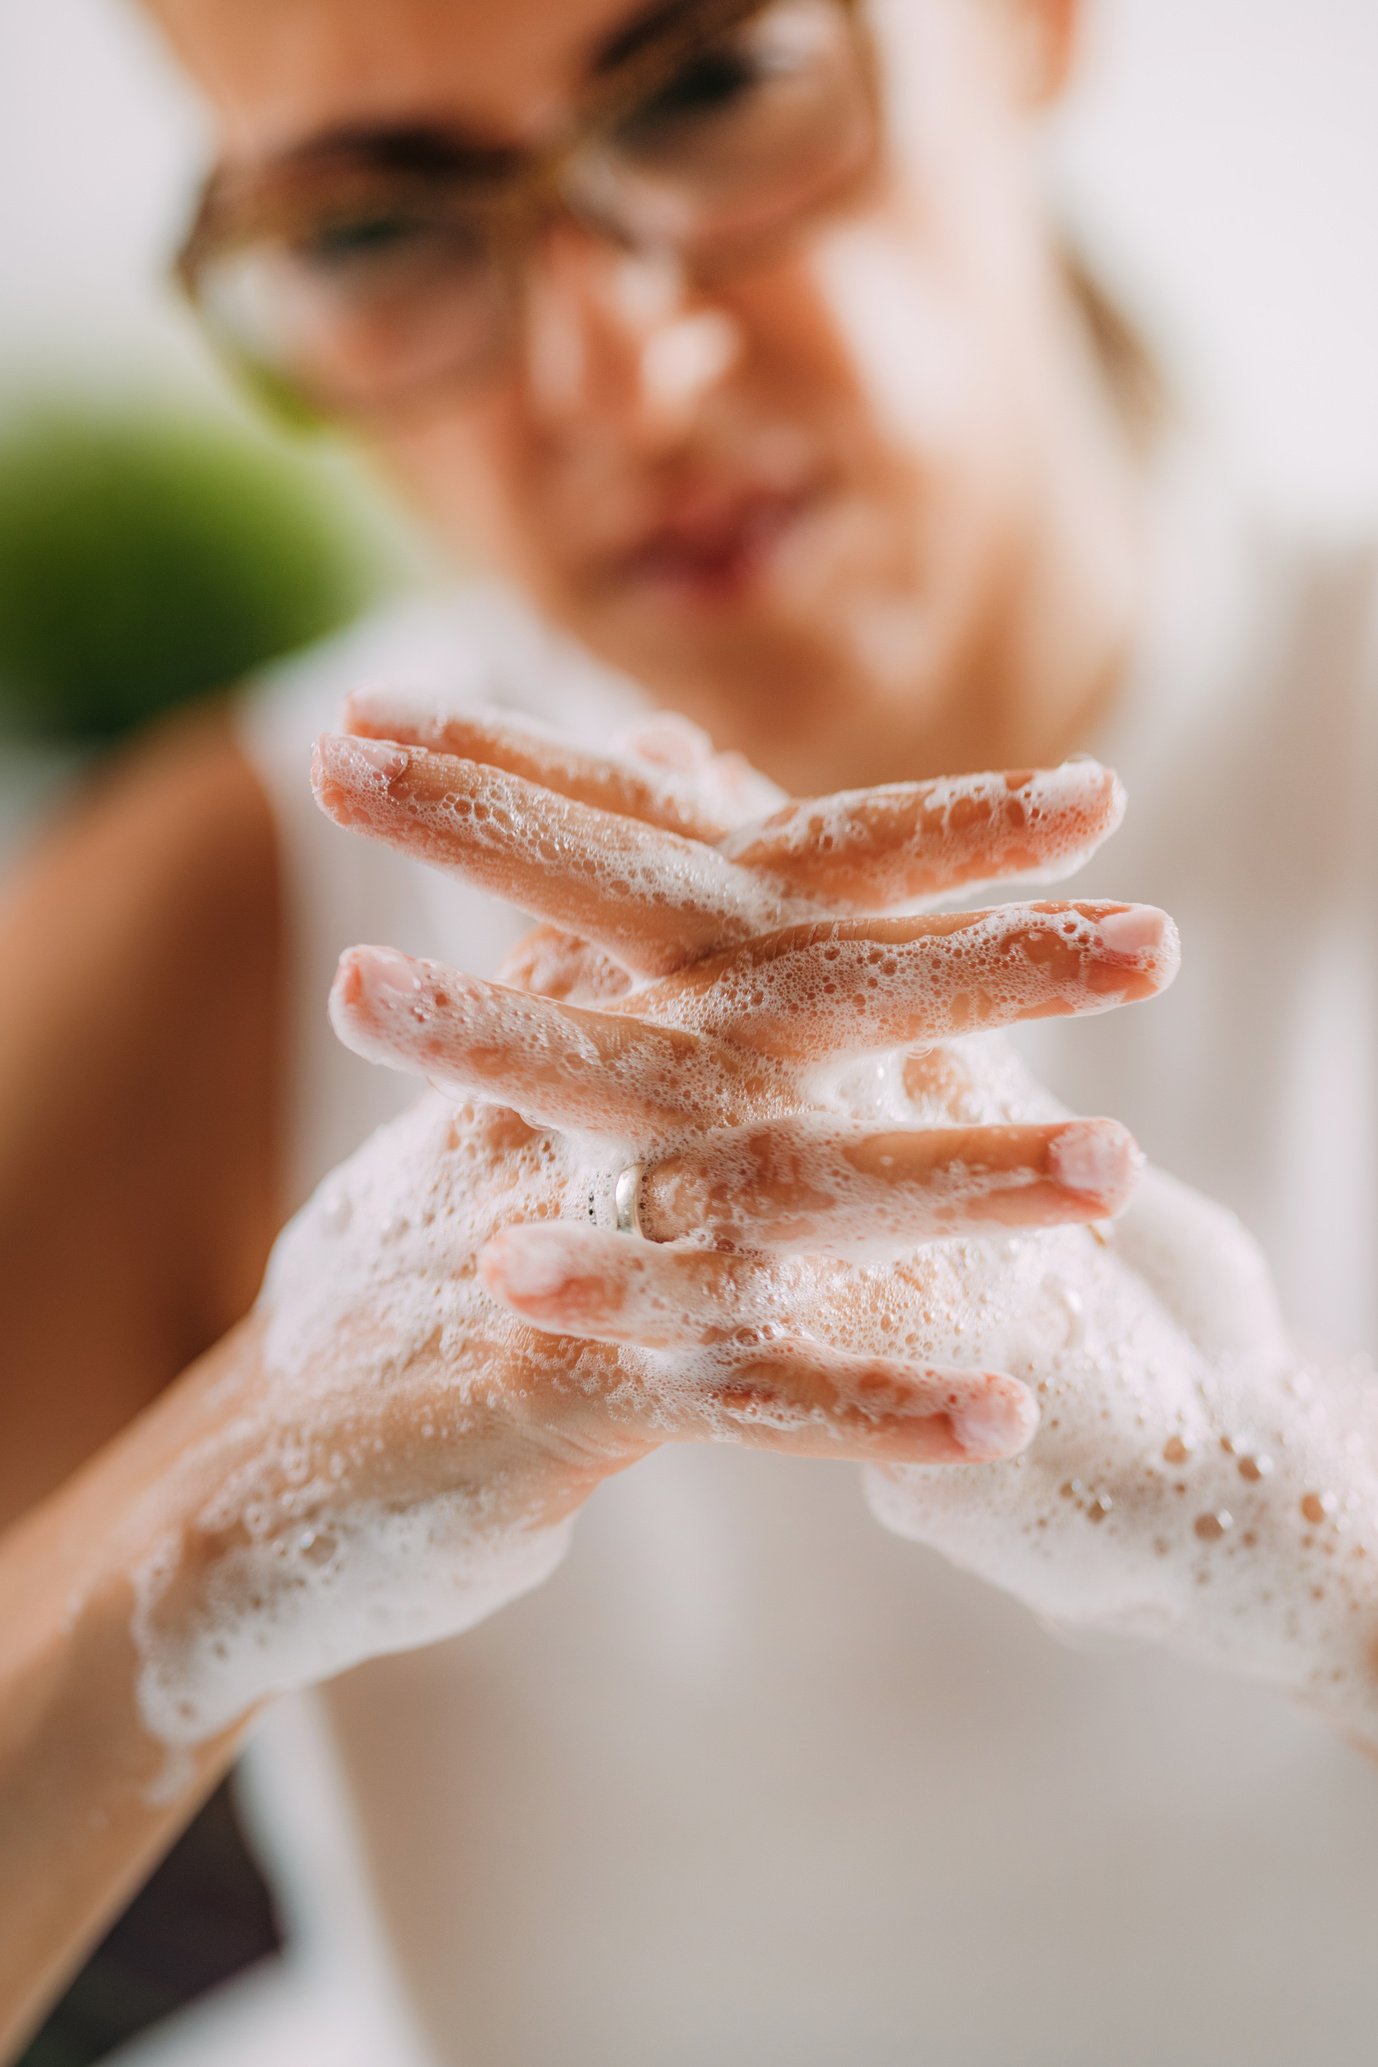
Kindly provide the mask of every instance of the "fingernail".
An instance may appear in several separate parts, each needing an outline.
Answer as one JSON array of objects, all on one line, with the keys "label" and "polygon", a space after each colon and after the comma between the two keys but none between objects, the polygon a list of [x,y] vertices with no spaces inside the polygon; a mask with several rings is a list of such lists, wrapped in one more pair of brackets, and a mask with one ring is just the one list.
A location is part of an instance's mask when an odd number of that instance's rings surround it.
[{"label": "fingernail", "polygon": [[1130,1132],[1114,1121],[1084,1121],[1071,1123],[1052,1138],[1047,1149],[1048,1175],[1065,1190],[1089,1196],[1113,1208],[1127,1199],[1144,1160]]},{"label": "fingernail", "polygon": [[385,1001],[402,998],[411,1003],[424,988],[424,966],[392,949],[366,946],[353,949],[345,959],[350,962],[363,990],[376,1000]]},{"label": "fingernail", "polygon": [[324,775],[349,785],[370,788],[385,786],[406,770],[413,757],[408,750],[390,742],[336,734],[325,734],[316,743],[313,761],[313,777]]},{"label": "fingernail", "polygon": [[1132,905],[1122,910],[1104,915],[1097,922],[1101,943],[1115,953],[1131,955],[1150,955],[1162,950],[1172,924],[1166,914],[1156,908],[1144,905]]},{"label": "fingernail", "polygon": [[992,1374],[966,1404],[951,1409],[951,1425],[956,1441],[972,1462],[994,1461],[1014,1456],[1026,1448],[1036,1431],[1039,1419],[1037,1403],[1026,1387],[1011,1378]]},{"label": "fingernail", "polygon": [[714,749],[710,737],[696,724],[673,713],[668,713],[643,720],[629,727],[614,742],[614,747],[673,772],[691,773],[711,761]]},{"label": "fingernail", "polygon": [[565,1287],[571,1274],[566,1236],[561,1230],[530,1226],[502,1231],[487,1244],[479,1258],[488,1285],[518,1303],[537,1302],[553,1297]]}]

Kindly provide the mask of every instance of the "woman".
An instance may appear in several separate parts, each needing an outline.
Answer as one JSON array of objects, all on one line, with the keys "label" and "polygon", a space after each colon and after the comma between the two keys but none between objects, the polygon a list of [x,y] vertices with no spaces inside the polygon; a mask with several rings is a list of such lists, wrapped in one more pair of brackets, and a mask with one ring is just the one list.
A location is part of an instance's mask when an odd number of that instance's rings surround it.
[{"label": "woman", "polygon": [[[7,1500],[36,1510],[6,1547],[15,2015],[197,1798],[266,1694],[471,1624],[554,1569],[568,1518],[603,1486],[558,1577],[460,1643],[373,1666],[330,1692],[331,1736],[378,1909],[348,1946],[360,1971],[385,1933],[430,2053],[441,2058],[912,2057],[919,2029],[942,2059],[1293,2058],[1303,2042],[1357,2060],[1373,2020],[1362,1896],[1378,1812],[1313,1732],[1155,1663],[1092,1670],[874,1530],[835,1471],[665,1444],[712,1435],[874,1463],[877,1512],[1065,1623],[1153,1634],[1301,1693],[1351,1734],[1372,1736],[1372,1387],[1347,1367],[1316,1384],[1279,1326],[1266,1276],[1230,1219],[1159,1179],[1113,1243],[1073,1229],[1123,1201],[1130,1150],[1111,1122],[1070,1127],[984,1044],[935,1049],[878,1088],[815,1063],[1154,991],[1172,971],[1172,937],[1151,913],[1081,905],[966,924],[811,920],[1070,862],[1112,827],[1118,794],[1096,769],[804,808],[663,730],[618,762],[587,756],[637,704],[608,663],[803,796],[949,771],[1044,764],[1115,729],[1140,800],[1119,865],[1190,921],[1192,957],[1172,1004],[1044,1047],[1044,1074],[1131,1120],[1155,1154],[1246,1203],[1287,1270],[1293,1320],[1364,1330],[1373,1184],[1358,1108],[1370,1044],[1361,955],[1373,578],[1252,535],[1188,459],[1146,453],[1122,343],[1070,276],[1037,194],[1035,117],[1066,76],[1076,10],[1049,0],[674,6],[342,0],[159,0],[158,15],[218,112],[225,157],[187,248],[186,274],[219,326],[269,374],[348,417],[443,533],[482,552],[600,667],[495,600],[380,629],[255,702],[237,737],[214,725],[166,741],[33,870],[8,923],[13,966],[31,971],[7,1063],[25,1115],[2,1165],[17,1370]],[[114,1432],[248,1303],[281,1194],[355,1144],[378,1107],[316,1044],[320,959],[366,934],[465,968],[498,959],[493,920],[340,841],[299,807],[306,714],[372,675],[418,694],[360,700],[317,768],[329,813],[501,891],[588,942],[537,939],[513,971],[545,1004],[361,951],[342,970],[335,1019],[352,1044],[503,1107],[425,1103],[322,1191],[283,1244],[257,1315],[124,1437]],[[485,701],[533,708],[584,737],[582,754],[463,708],[462,666]],[[276,1011],[289,969],[311,994],[283,1129]],[[1037,1242],[945,1241],[968,1225],[1044,1225]],[[320,1872],[299,1889],[305,1935],[326,1911]]]}]

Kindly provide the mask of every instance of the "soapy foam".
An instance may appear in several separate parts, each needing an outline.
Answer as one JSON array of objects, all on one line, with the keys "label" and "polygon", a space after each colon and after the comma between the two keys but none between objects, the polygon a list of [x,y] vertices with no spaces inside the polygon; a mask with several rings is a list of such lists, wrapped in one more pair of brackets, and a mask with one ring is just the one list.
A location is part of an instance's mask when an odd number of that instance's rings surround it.
[{"label": "soapy foam", "polygon": [[[566,1532],[529,1527],[522,1514],[541,1476],[502,1425],[503,1358],[515,1358],[526,1400],[542,1399],[541,1460],[598,1439],[775,1440],[852,1455],[856,1431],[824,1409],[739,1380],[794,1342],[920,1369],[1004,1370],[1031,1386],[1042,1423],[1027,1455],[999,1466],[894,1467],[870,1473],[869,1492],[879,1518],[1022,1598],[1045,1619],[1072,1630],[1151,1632],[1192,1653],[1301,1692],[1349,1728],[1378,1739],[1372,1652],[1378,1529],[1378,1388],[1367,1366],[1343,1366],[1317,1382],[1286,1345],[1257,1254],[1232,1218],[1155,1175],[1108,1245],[1085,1230],[930,1244],[896,1265],[801,1256],[738,1259],[723,1315],[667,1278],[659,1287],[661,1348],[567,1353],[496,1307],[473,1273],[471,1257],[496,1228],[528,1217],[577,1222],[640,1144],[533,1134],[504,1149],[496,1184],[489,1120],[428,1099],[335,1175],[282,1240],[266,1292],[268,1390],[250,1462],[201,1511],[202,1529],[235,1537],[190,1621],[164,1617],[170,1551],[139,1574],[143,1712],[153,1732],[176,1745],[210,1733],[267,1693],[318,1679],[364,1657],[462,1629],[553,1569]],[[989,1042],[966,1046],[970,1115],[996,1122],[1050,1107],[1006,1052]],[[866,1121],[915,1117],[904,1073],[866,1068],[833,1084],[832,1099]],[[381,1387],[388,1415],[413,1422],[420,1448],[400,1465],[379,1431]],[[637,1250],[648,1276],[678,1251]]]},{"label": "soapy foam", "polygon": [[[912,921],[876,920],[850,928],[812,926],[740,950],[725,968],[715,961],[706,968],[702,986],[667,1002],[666,1015],[676,1023],[723,1035],[770,1052],[823,1056],[944,1039],[1040,1016],[1113,1009],[1170,983],[1179,961],[1176,928],[1162,914],[1100,914],[1095,907],[1026,907],[959,916],[914,939]],[[1123,948],[1116,942],[1115,927],[1126,918],[1134,929]]]},{"label": "soapy foam", "polygon": [[[550,1210],[547,1169],[574,1166],[541,1135],[493,1146],[498,1117],[462,1114],[430,1097],[373,1139],[323,1185],[278,1241],[261,1301],[263,1380],[256,1397],[205,1451],[181,1458],[175,1476],[198,1490],[189,1537],[207,1570],[190,1608],[182,1602],[176,1577],[187,1553],[186,1530],[168,1531],[135,1572],[140,1711],[151,1733],[173,1746],[214,1735],[270,1693],[315,1682],[379,1652],[431,1641],[469,1625],[546,1576],[562,1555],[568,1527],[540,1521],[560,1437],[545,1434],[524,1453],[503,1415],[501,1375],[518,1329],[477,1282],[472,1251],[500,1217]],[[578,1368],[551,1350],[527,1359],[527,1381],[578,1392]]]},{"label": "soapy foam", "polygon": [[328,735],[318,746],[317,793],[336,820],[497,894],[511,897],[533,911],[599,939],[638,969],[675,967],[686,924],[703,944],[770,931],[788,916],[777,891],[750,871],[736,866],[712,847],[630,819],[616,819],[504,772],[420,750]]},{"label": "soapy foam", "polygon": [[[910,1136],[794,1119],[780,1126],[735,1130],[704,1148],[699,1142],[656,1166],[643,1182],[642,1222],[661,1240],[684,1239],[873,1259],[911,1252],[917,1244],[971,1233],[974,1225],[1033,1223],[1035,1206],[1051,1221],[1050,1201],[1063,1192],[1068,1220],[1083,1212],[1088,1196],[1107,1217],[1126,1204],[1140,1158],[1124,1131],[1107,1122],[1069,1125],[1053,1135],[1044,1157],[1007,1164],[998,1158],[1001,1141],[975,1140],[964,1130],[933,1135],[919,1175],[911,1174]],[[1026,1140],[1018,1141],[1021,1159],[1031,1154]]]},{"label": "soapy foam", "polygon": [[779,1066],[676,1029],[571,1007],[556,1009],[541,998],[377,949],[353,950],[332,999],[332,1016],[339,1036],[367,1059],[425,1074],[434,1087],[456,1098],[512,1096],[523,1115],[536,1124],[625,1135],[632,1121],[643,1140],[661,1142],[709,1124],[729,1125],[746,1112],[787,1111],[794,1100],[794,1078]]},{"label": "soapy foam", "polygon": [[[196,1512],[217,1557],[192,1609],[177,1607],[180,1542],[171,1533],[137,1573],[141,1705],[151,1731],[177,1746],[210,1734],[271,1692],[326,1677],[367,1656],[462,1629],[552,1569],[567,1531],[542,1521],[555,1485],[648,1439],[767,1440],[855,1455],[869,1415],[883,1428],[889,1403],[856,1392],[847,1415],[743,1379],[793,1346],[926,1370],[1006,1371],[1032,1388],[1042,1425],[1025,1455],[997,1467],[890,1467],[868,1478],[877,1515],[1072,1628],[1152,1630],[1194,1654],[1293,1689],[1377,1744],[1378,1392],[1366,1365],[1329,1370],[1318,1384],[1285,1341],[1252,1247],[1232,1219],[1155,1177],[1113,1237],[1081,1230],[931,1243],[893,1262],[798,1255],[742,1267],[729,1329],[666,1275],[661,1339],[687,1346],[630,1349],[544,1337],[492,1300],[474,1262],[499,1228],[542,1218],[605,1226],[614,1173],[659,1144],[653,1135],[542,1132],[501,1111],[456,1109],[431,1096],[331,1178],[280,1241],[263,1298],[263,1394],[234,1447],[241,1462]],[[1038,1001],[1049,1010],[1115,1002],[1168,972],[1176,941],[1126,949],[1122,982],[1092,950],[1096,921],[1079,912],[1046,918],[1046,936],[1074,949],[1052,976],[1040,956],[1011,951],[1003,921],[965,920],[943,953],[848,941],[835,928],[736,976],[698,1021],[757,1033],[769,1018],[812,1029],[793,1079],[799,1109],[909,1126],[1060,1116],[997,1042],[973,1041],[922,1066],[892,1053],[857,1061],[857,1050],[924,1028],[953,1031]],[[585,868],[598,891],[711,899],[724,882],[718,858],[683,875],[629,858],[601,876],[566,813],[538,830],[516,824],[522,798],[495,778],[467,795],[493,812],[492,855],[506,855],[513,834],[552,872]],[[759,928],[762,907],[744,896],[736,916]]]},{"label": "soapy foam", "polygon": [[1093,761],[1083,760],[1018,777],[995,773],[845,792],[788,805],[764,824],[744,825],[720,842],[724,854],[758,867],[786,864],[830,910],[920,907],[960,890],[967,898],[998,883],[1004,893],[1020,882],[1055,883],[1076,872],[1121,822],[1126,798],[1117,778]]}]

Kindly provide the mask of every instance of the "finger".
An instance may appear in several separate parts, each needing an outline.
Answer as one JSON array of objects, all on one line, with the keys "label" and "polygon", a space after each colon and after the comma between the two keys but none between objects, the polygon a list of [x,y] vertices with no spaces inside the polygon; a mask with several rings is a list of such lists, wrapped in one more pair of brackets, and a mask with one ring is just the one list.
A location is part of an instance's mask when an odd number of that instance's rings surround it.
[{"label": "finger", "polygon": [[842,1457],[862,1463],[877,1459],[933,1464],[986,1464],[1012,1457],[1027,1447],[1038,1427],[1038,1408],[1028,1388],[1006,1375],[911,1366],[895,1359],[861,1357],[800,1343],[785,1344],[718,1364],[714,1386],[715,1406],[739,1441],[753,1430],[755,1446],[784,1450],[793,1455]]},{"label": "finger", "polygon": [[669,1366],[661,1395],[675,1433],[683,1437],[715,1432],[812,1455],[901,1455],[923,1462],[977,1462],[1013,1455],[1026,1446],[1037,1426],[1037,1407],[1026,1388],[1006,1376],[914,1366],[900,1360],[852,1356],[793,1338],[776,1326],[747,1324],[730,1287],[742,1287],[747,1309],[758,1302],[760,1267],[702,1252],[663,1249],[563,1223],[530,1224],[506,1230],[484,1248],[479,1264],[493,1294],[541,1331],[651,1349],[676,1348],[700,1352],[682,1365],[679,1386]]},{"label": "finger", "polygon": [[981,774],[924,783],[900,784],[793,802],[764,823],[726,838],[722,850],[744,866],[772,875],[786,892],[832,910],[875,910],[1019,878],[1052,883],[1074,872],[1119,825],[1125,808],[1124,790],[1114,773],[1087,759],[1045,771]]},{"label": "finger", "polygon": [[699,1230],[721,1243],[845,1256],[997,1229],[1075,1224],[1115,1216],[1129,1201],[1142,1159],[1128,1131],[1112,1120],[871,1132],[788,1119],[714,1138],[677,1152],[647,1170],[640,1187],[640,1225],[649,1240],[665,1243]]},{"label": "finger", "polygon": [[[898,784],[789,803],[765,821],[729,834],[746,801],[773,788],[734,756],[715,756],[698,730],[651,720],[625,742],[646,752],[598,755],[576,747],[535,722],[484,708],[450,714],[396,691],[359,691],[346,703],[345,726],[354,735],[408,744],[474,761],[519,776],[564,797],[713,844],[744,866],[773,877],[783,893],[832,910],[875,910],[1013,879],[1053,882],[1075,871],[1115,829],[1123,816],[1125,797],[1117,776],[1092,760],[1074,761],[1052,770],[981,774],[916,784]],[[699,743],[698,753],[688,754],[680,733],[688,730]],[[723,790],[715,809],[709,790]]]},{"label": "finger", "polygon": [[720,1341],[744,1325],[775,1326],[781,1319],[791,1282],[765,1259],[697,1249],[673,1249],[564,1222],[548,1222],[505,1229],[482,1250],[481,1269],[492,1292],[546,1332],[574,1334],[609,1343],[657,1349],[698,1348]]},{"label": "finger", "polygon": [[1140,1001],[1165,988],[1177,971],[1178,937],[1171,919],[1151,907],[1102,904],[1035,904],[929,917],[794,926],[710,958],[636,994],[637,1012],[708,1031],[775,1056],[809,1060],[939,1040],[1043,1017],[1096,1012]]},{"label": "finger", "polygon": [[706,731],[678,713],[663,711],[640,717],[613,740],[614,748],[652,766],[692,777],[694,793],[704,811],[726,831],[768,816],[788,801],[787,793],[737,751],[718,752]]},{"label": "finger", "polygon": [[502,960],[497,971],[498,980],[513,988],[560,1000],[571,999],[580,1003],[598,1003],[627,995],[633,981],[625,967],[578,937],[553,926],[535,926]]},{"label": "finger", "polygon": [[[681,1133],[686,1122],[730,1125],[772,1095],[771,1064],[684,1031],[542,999],[385,949],[358,947],[343,956],[331,997],[331,1019],[343,1043],[367,1059],[420,1076],[447,1096],[500,1101],[539,1126],[639,1136]],[[776,1109],[786,1102],[783,1085],[774,1091]]]},{"label": "finger", "polygon": [[408,745],[479,763],[521,778],[568,799],[707,842],[715,842],[727,828],[707,807],[686,758],[668,762],[663,755],[597,754],[584,750],[534,721],[482,706],[445,714],[424,699],[389,690],[363,690],[347,698],[343,728],[355,736]]},{"label": "finger", "polygon": [[614,735],[612,743],[614,749],[652,767],[698,778],[715,760],[714,742],[705,729],[675,711],[655,710],[641,713]]},{"label": "finger", "polygon": [[784,916],[778,896],[756,877],[699,842],[561,797],[518,776],[425,750],[328,734],[317,743],[312,779],[318,801],[331,819],[462,877],[614,952],[634,970],[662,974],[723,944],[764,932]]}]

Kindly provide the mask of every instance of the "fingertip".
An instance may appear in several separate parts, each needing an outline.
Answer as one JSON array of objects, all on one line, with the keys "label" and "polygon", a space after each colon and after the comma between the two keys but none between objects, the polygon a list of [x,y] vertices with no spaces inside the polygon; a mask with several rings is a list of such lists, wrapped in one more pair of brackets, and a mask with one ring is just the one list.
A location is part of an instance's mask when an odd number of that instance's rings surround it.
[{"label": "fingertip", "polygon": [[995,1462],[1013,1458],[1027,1449],[1038,1429],[1040,1417],[1036,1399],[1028,1387],[1006,1374],[986,1373],[969,1386],[967,1397],[949,1410],[953,1434],[966,1462]]},{"label": "fingertip", "polygon": [[507,1300],[507,1261],[512,1231],[505,1228],[493,1236],[479,1249],[477,1260],[479,1273],[489,1291],[502,1300]]},{"label": "fingertip", "polygon": [[1114,906],[1082,907],[1094,912],[1097,951],[1108,971],[1131,968],[1135,979],[1147,987],[1144,995],[1162,993],[1173,981],[1180,965],[1180,935],[1172,916],[1157,907],[1138,903]]},{"label": "fingertip", "polygon": [[344,951],[339,960],[330,995],[331,1014],[338,1010],[347,1010],[357,1005],[363,996],[364,978],[361,963],[361,950],[352,948]]},{"label": "fingertip", "polygon": [[311,750],[310,773],[310,782],[313,795],[318,803],[329,812],[331,807],[329,793],[333,785],[333,757],[331,751],[332,734],[321,734],[313,741]]},{"label": "fingertip", "polygon": [[706,766],[714,757],[713,740],[703,728],[676,713],[664,712],[635,721],[615,738],[613,747],[651,766],[668,772],[690,774]]},{"label": "fingertip", "polygon": [[566,1296],[576,1278],[571,1251],[572,1230],[561,1226],[528,1223],[499,1230],[485,1245],[479,1255],[479,1267],[488,1288],[505,1303],[531,1317],[545,1317],[552,1305]]},{"label": "fingertip", "polygon": [[1073,1121],[1052,1135],[1047,1148],[1048,1175],[1058,1186],[1095,1208],[1097,1216],[1117,1214],[1129,1203],[1145,1160],[1131,1132],[1112,1118]]},{"label": "fingertip", "polygon": [[1159,988],[1165,990],[1175,979],[1180,970],[1181,952],[1180,931],[1174,919],[1169,914],[1163,913],[1163,933],[1157,957],[1157,971]]},{"label": "fingertip", "polygon": [[1056,772],[1064,784],[1084,798],[1095,814],[1097,838],[1106,839],[1118,829],[1127,808],[1128,794],[1117,772],[1091,754],[1077,754],[1064,761]]},{"label": "fingertip", "polygon": [[386,793],[391,783],[411,765],[414,752],[393,742],[343,733],[325,732],[313,744],[311,771],[312,788],[318,802],[332,817],[353,795]]},{"label": "fingertip", "polygon": [[1101,944],[1113,954],[1137,959],[1156,958],[1161,952],[1171,923],[1166,913],[1156,907],[1137,903],[1102,909],[1096,917]]},{"label": "fingertip", "polygon": [[427,965],[389,947],[360,945],[349,948],[342,956],[337,970],[336,991],[345,1005],[353,1005],[365,999],[384,1004],[393,1004],[401,1000],[414,1006],[425,990]]}]

